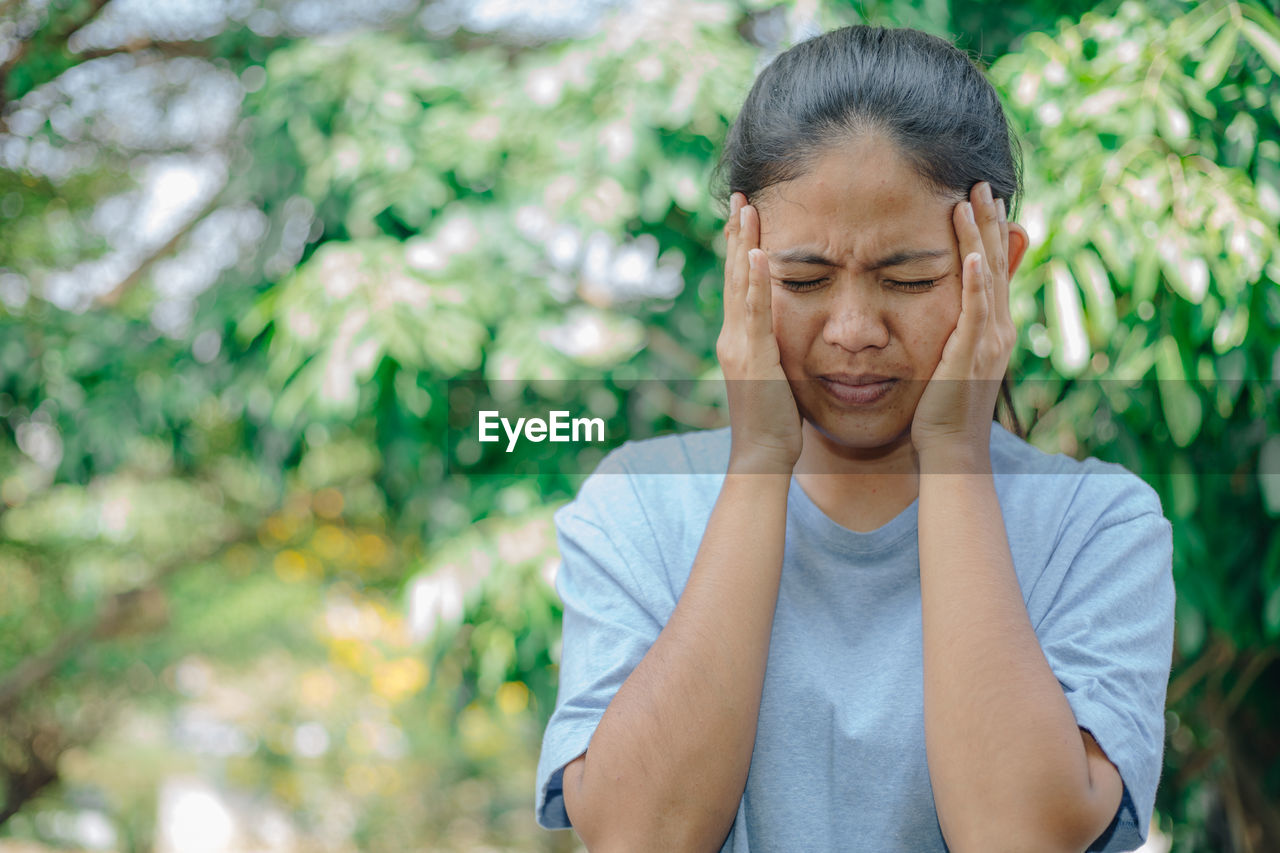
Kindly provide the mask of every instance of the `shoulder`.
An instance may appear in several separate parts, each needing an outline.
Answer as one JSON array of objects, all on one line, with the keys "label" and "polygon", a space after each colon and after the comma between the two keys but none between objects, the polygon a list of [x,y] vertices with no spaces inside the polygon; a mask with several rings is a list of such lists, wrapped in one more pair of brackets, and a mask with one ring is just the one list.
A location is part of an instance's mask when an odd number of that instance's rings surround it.
[{"label": "shoulder", "polygon": [[1018,495],[1019,499],[1042,503],[1048,501],[1070,509],[1072,513],[1118,521],[1147,514],[1164,515],[1159,495],[1150,484],[1124,466],[1092,457],[1080,461],[1062,453],[1048,453],[1010,432],[997,423],[993,423],[991,449],[993,471],[1004,484],[1009,493]]},{"label": "shoulder", "polygon": [[609,515],[636,513],[647,516],[675,511],[687,502],[703,503],[709,493],[713,502],[727,467],[731,435],[727,428],[670,434],[647,439],[628,441],[609,452],[581,485],[575,498],[559,510],[557,515],[577,514],[590,517],[606,511]]},{"label": "shoulder", "polygon": [[609,454],[605,461],[634,475],[704,475],[723,474],[727,468],[730,446],[730,429],[725,428],[674,433],[646,439],[627,442]]},{"label": "shoulder", "polygon": [[599,571],[606,573],[625,588],[661,625],[674,607],[675,598],[686,580],[698,544],[721,486],[728,457],[729,437],[727,429],[667,435],[623,444],[606,455],[580,487],[575,497],[555,512],[554,519],[564,561],[556,585],[563,598],[577,589],[589,597],[601,588]]}]

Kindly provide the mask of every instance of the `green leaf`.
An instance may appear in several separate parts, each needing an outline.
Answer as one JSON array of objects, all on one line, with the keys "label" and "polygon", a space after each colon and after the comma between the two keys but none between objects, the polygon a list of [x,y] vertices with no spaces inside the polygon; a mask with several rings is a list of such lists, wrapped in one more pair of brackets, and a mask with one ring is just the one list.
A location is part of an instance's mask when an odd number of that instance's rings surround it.
[{"label": "green leaf", "polygon": [[1119,281],[1123,281],[1122,276],[1132,271],[1133,267],[1132,245],[1118,230],[1114,222],[1109,219],[1100,219],[1092,232],[1092,243],[1094,248],[1101,257],[1105,265]]},{"label": "green leaf", "polygon": [[1073,376],[1079,373],[1089,359],[1090,348],[1084,325],[1079,289],[1066,265],[1055,258],[1049,265],[1048,298],[1045,303],[1049,328],[1054,340],[1051,360],[1055,368],[1064,375]]},{"label": "green leaf", "polygon": [[1215,407],[1219,417],[1224,419],[1229,417],[1243,388],[1247,357],[1242,349],[1237,348],[1229,351],[1219,357],[1215,366],[1215,378],[1214,387]]},{"label": "green leaf", "polygon": [[1156,361],[1157,383],[1166,424],[1174,443],[1180,447],[1186,447],[1192,442],[1200,430],[1202,422],[1202,405],[1198,395],[1184,372],[1182,360],[1177,341],[1172,337],[1165,337],[1160,343]]},{"label": "green leaf", "polygon": [[1138,304],[1152,300],[1155,295],[1158,284],[1159,274],[1159,255],[1157,242],[1153,240],[1147,240],[1143,251],[1139,258],[1133,274],[1132,284],[1133,304]]},{"label": "green leaf", "polygon": [[1099,256],[1088,248],[1075,253],[1072,259],[1072,267],[1076,280],[1083,285],[1086,314],[1091,340],[1102,347],[1115,330],[1116,322],[1115,298],[1109,277]]},{"label": "green leaf", "polygon": [[1280,585],[1272,590],[1267,599],[1263,615],[1264,631],[1267,639],[1274,640],[1280,636]]},{"label": "green leaf", "polygon": [[1274,516],[1280,515],[1280,435],[1272,435],[1263,446],[1259,455],[1258,470],[1259,485],[1265,507],[1270,514]]},{"label": "green leaf", "polygon": [[1164,87],[1160,87],[1157,96],[1158,111],[1156,115],[1161,137],[1175,147],[1180,149],[1186,142],[1191,132],[1191,122],[1186,113],[1176,101],[1170,92]]},{"label": "green leaf", "polygon": [[1194,305],[1202,303],[1207,292],[1209,281],[1208,265],[1204,258],[1189,245],[1190,237],[1186,232],[1170,227],[1158,238],[1157,245],[1160,263],[1166,279],[1175,292]]},{"label": "green leaf", "polygon": [[1206,634],[1205,618],[1202,612],[1187,601],[1184,596],[1179,595],[1175,602],[1175,624],[1178,648],[1183,658],[1192,658],[1200,651],[1203,646]]},{"label": "green leaf", "polygon": [[1214,38],[1206,50],[1205,57],[1198,66],[1195,72],[1195,79],[1207,89],[1218,87],[1235,58],[1240,32],[1229,22]]},{"label": "green leaf", "polygon": [[1241,32],[1244,36],[1263,58],[1275,73],[1280,74],[1280,39],[1268,32],[1258,24],[1251,20],[1244,20],[1241,24]]},{"label": "green leaf", "polygon": [[1154,364],[1156,356],[1154,347],[1148,344],[1148,335],[1146,326],[1138,325],[1130,328],[1115,358],[1113,373],[1115,377],[1131,381],[1139,380],[1146,376]]},{"label": "green leaf", "polygon": [[1175,517],[1184,519],[1193,517],[1198,501],[1197,474],[1183,453],[1178,453],[1171,458],[1169,475],[1172,495],[1173,497],[1171,511]]}]

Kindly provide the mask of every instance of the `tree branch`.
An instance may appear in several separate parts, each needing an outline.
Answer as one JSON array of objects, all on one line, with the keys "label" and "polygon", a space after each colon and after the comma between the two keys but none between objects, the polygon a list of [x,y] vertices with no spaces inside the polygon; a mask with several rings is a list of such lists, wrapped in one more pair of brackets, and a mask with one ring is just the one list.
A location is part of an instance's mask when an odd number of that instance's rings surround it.
[{"label": "tree branch", "polygon": [[[48,721],[41,721],[32,726],[25,719],[14,726],[12,714],[7,720],[11,728],[22,728],[21,737],[13,739],[20,752],[17,770],[11,765],[3,768],[6,773],[5,799],[0,811],[0,826],[21,810],[23,806],[46,788],[59,780],[58,766],[62,755],[77,744],[89,743],[99,735],[115,717],[122,702],[110,704],[107,709],[88,718],[88,722],[70,730]],[[123,700],[128,694],[118,687],[114,697]]]},{"label": "tree branch", "polygon": [[191,218],[167,241],[140,262],[133,271],[108,292],[98,297],[95,301],[97,305],[109,307],[114,306],[127,291],[140,281],[150,267],[174,250],[183,239],[202,221],[220,205],[222,198],[222,192],[215,193],[208,204]]},{"label": "tree branch", "polygon": [[57,780],[57,756],[62,751],[55,748],[53,761],[41,755],[34,748],[34,737],[29,740],[24,739],[21,745],[26,768],[20,772],[10,775],[7,781],[5,802],[0,811],[0,827],[12,817],[31,799],[43,789]]},{"label": "tree branch", "polygon": [[1221,712],[1224,722],[1232,715],[1235,709],[1259,675],[1275,660],[1280,656],[1280,649],[1268,648],[1254,655],[1236,681],[1231,690],[1223,702]]},{"label": "tree branch", "polygon": [[1216,636],[1203,650],[1171,683],[1167,691],[1166,705],[1176,705],[1202,679],[1228,665],[1235,656],[1235,650],[1228,640]]},{"label": "tree branch", "polygon": [[82,51],[74,55],[85,61],[123,53],[134,54],[149,50],[154,50],[166,56],[196,56],[207,57],[212,54],[207,41],[159,41],[144,39],[136,39],[116,47]]},{"label": "tree branch", "polygon": [[90,11],[76,23],[61,33],[59,38],[65,47],[70,38],[76,34],[93,21],[101,10],[111,0],[90,0]]},{"label": "tree branch", "polygon": [[1270,797],[1264,789],[1263,780],[1266,776],[1256,768],[1248,753],[1225,726],[1223,733],[1229,760],[1234,769],[1242,802],[1247,806],[1248,817],[1257,820],[1263,833],[1259,846],[1264,850],[1280,850],[1280,812],[1275,811]]},{"label": "tree branch", "polygon": [[223,539],[205,555],[185,558],[159,568],[146,585],[112,595],[99,608],[89,623],[67,632],[49,649],[24,661],[0,682],[0,715],[7,714],[29,690],[49,678],[89,642],[110,637],[120,632],[133,618],[141,617],[148,622],[155,622],[158,595],[162,595],[161,585],[168,577],[198,561],[208,559],[227,547],[246,538],[247,532],[237,531],[235,535]]},{"label": "tree branch", "polygon": [[[22,40],[12,54],[0,66],[0,109],[8,103],[8,98],[5,91],[9,74],[25,57],[30,45],[30,40]],[[0,118],[0,132],[7,131],[7,124],[2,123]]]},{"label": "tree branch", "polygon": [[0,0],[0,18],[2,18],[10,12],[12,8],[18,4],[21,0]]},{"label": "tree branch", "polygon": [[[13,54],[0,65],[0,109],[9,102],[5,91],[9,75],[26,56],[32,43],[43,32],[49,29],[53,17],[51,13],[43,26],[38,28],[20,42]],[[90,23],[110,0],[90,0],[89,11],[60,32],[50,35],[50,42],[60,45],[63,54],[69,53],[67,46],[68,40]],[[6,129],[0,122],[0,132]]]}]

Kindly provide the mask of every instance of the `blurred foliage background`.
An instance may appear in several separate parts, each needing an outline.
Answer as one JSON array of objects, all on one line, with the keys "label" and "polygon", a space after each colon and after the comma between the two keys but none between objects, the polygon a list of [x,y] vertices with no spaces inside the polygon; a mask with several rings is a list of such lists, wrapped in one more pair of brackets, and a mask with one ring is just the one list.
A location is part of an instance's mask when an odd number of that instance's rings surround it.
[{"label": "blurred foliage background", "polygon": [[716,395],[631,404],[626,390],[639,378],[713,386],[720,303],[721,203],[706,190],[715,153],[758,67],[794,41],[844,23],[903,24],[950,37],[988,66],[1024,142],[1027,194],[1017,214],[1035,241],[1014,285],[1016,407],[1037,446],[1121,461],[1158,488],[1174,527],[1178,612],[1166,759],[1150,850],[1280,851],[1280,157],[1280,31],[1274,2],[1022,3],[726,0],[522,3],[451,0],[0,0],[0,850],[575,850],[572,834],[542,832],[532,822],[533,774],[542,728],[554,704],[559,635],[553,509],[572,495],[594,458],[578,456],[538,475],[456,470],[477,453],[445,429],[451,389],[514,384],[574,412],[620,411],[648,432],[724,424]]}]

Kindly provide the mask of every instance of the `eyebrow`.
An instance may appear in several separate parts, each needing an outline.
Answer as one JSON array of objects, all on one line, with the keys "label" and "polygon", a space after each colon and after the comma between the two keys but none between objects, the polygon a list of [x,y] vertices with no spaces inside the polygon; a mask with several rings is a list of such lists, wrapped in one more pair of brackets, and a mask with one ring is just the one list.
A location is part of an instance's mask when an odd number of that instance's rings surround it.
[{"label": "eyebrow", "polygon": [[[953,253],[948,250],[913,249],[895,252],[869,264],[866,268],[872,270],[903,265],[912,262],[949,256]],[[780,263],[815,265],[838,267],[838,263],[825,257],[815,250],[804,248],[795,248],[779,251],[773,254],[772,259]]]}]

